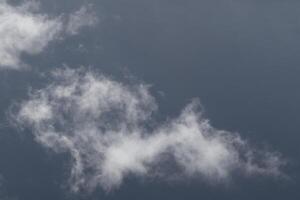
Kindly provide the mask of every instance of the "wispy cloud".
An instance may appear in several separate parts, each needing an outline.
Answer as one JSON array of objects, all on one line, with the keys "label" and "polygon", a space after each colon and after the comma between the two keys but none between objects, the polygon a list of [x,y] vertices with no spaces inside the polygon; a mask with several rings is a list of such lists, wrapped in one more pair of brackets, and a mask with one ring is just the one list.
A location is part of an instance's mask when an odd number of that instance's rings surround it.
[{"label": "wispy cloud", "polygon": [[278,153],[261,150],[252,147],[237,134],[217,129],[211,126],[208,120],[203,117],[198,101],[194,101],[185,108],[177,118],[169,120],[154,127],[149,126],[152,117],[152,113],[157,111],[157,106],[146,85],[127,85],[85,69],[75,70],[65,68],[53,72],[53,82],[45,88],[32,92],[28,100],[20,104],[17,114],[13,115],[18,123],[30,127],[37,141],[41,144],[57,152],[69,152],[73,159],[70,182],[72,189],[76,191],[81,188],[92,190],[99,186],[107,190],[118,187],[124,180],[125,176],[152,177],[160,179],[171,179],[177,176],[184,178],[196,177],[214,182],[229,180],[235,174],[281,176],[280,169],[283,163]]},{"label": "wispy cloud", "polygon": [[14,7],[8,4],[5,0],[1,0],[0,3],[0,68],[12,68],[16,69],[24,66],[20,58],[22,53],[32,54],[36,54],[42,51],[49,42],[54,39],[61,29],[63,24],[57,19],[51,19],[45,15],[34,13],[34,10],[38,8],[38,4],[32,1],[23,4],[17,7]]},{"label": "wispy cloud", "polygon": [[93,5],[85,5],[80,8],[80,9],[73,13],[69,16],[68,22],[66,26],[66,33],[73,35],[75,35],[84,27],[94,26],[98,22],[98,18],[95,12],[93,11],[92,6]]},{"label": "wispy cloud", "polygon": [[22,54],[27,54],[32,55],[37,54],[44,50],[47,45],[52,41],[59,38],[59,35],[72,35],[77,34],[80,29],[85,26],[91,26],[95,24],[97,20],[95,13],[93,13],[90,6],[83,6],[77,11],[65,17],[59,16],[52,18],[47,15],[36,12],[39,8],[39,4],[35,1],[28,1],[18,6],[13,6],[9,4],[4,0],[0,0],[0,69],[20,69],[27,65],[21,61]]}]

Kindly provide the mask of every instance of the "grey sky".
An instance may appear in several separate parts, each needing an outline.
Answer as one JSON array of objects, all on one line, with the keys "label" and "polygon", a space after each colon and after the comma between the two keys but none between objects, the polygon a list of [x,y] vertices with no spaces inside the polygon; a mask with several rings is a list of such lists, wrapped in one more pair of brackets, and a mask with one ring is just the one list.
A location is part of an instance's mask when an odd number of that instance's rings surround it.
[{"label": "grey sky", "polygon": [[[3,11],[0,15],[0,33],[2,42],[0,46],[0,90],[2,94],[0,100],[0,173],[3,178],[3,196],[22,200],[73,199],[251,199],[299,199],[300,194],[297,188],[300,182],[299,147],[299,85],[300,15],[299,10],[300,2],[291,0],[284,1],[270,0],[257,1],[235,0],[204,0],[200,1],[158,0],[101,1],[91,0],[39,0],[39,7],[15,9],[22,2],[30,2],[16,0],[4,5],[0,0],[0,7]],[[74,121],[69,121],[69,117],[83,117],[74,111],[62,113],[58,111],[48,121],[27,126],[22,126],[12,119],[12,113],[17,113],[21,102],[29,103],[36,100],[33,111],[46,99],[39,94],[44,93],[47,97],[45,102],[54,109],[70,104],[60,104],[61,98],[47,99],[54,87],[67,87],[49,74],[58,69],[79,69],[89,70],[128,87],[127,102],[114,100],[117,94],[100,96],[92,93],[87,102],[95,100],[98,105],[112,105],[110,100],[128,106],[131,100],[143,104],[133,109],[140,112],[145,108],[153,108],[142,100],[138,101],[136,87],[143,85],[148,87],[144,91],[155,100],[156,110],[150,120],[142,123],[126,118],[126,130],[159,134],[164,127],[175,127],[171,121],[178,119],[183,109],[195,98],[199,98],[201,103],[201,117],[209,120],[209,125],[215,130],[225,130],[231,134],[237,134],[245,141],[251,143],[251,149],[267,152],[279,152],[287,163],[281,170],[289,177],[282,178],[256,175],[246,176],[241,172],[234,174],[226,184],[195,176],[172,180],[150,176],[153,171],[157,172],[157,157],[161,157],[161,149],[152,154],[139,154],[133,149],[127,158],[133,158],[134,165],[119,161],[118,154],[110,152],[127,151],[127,142],[117,148],[115,142],[109,143],[110,157],[106,159],[97,161],[97,157],[103,156],[99,149],[95,150],[103,139],[93,135],[85,138],[94,141],[89,148],[84,148],[85,143],[79,142],[81,133],[72,139],[69,134],[74,128]],[[98,185],[91,191],[70,192],[68,182],[75,157],[74,151],[78,151],[84,163],[82,174],[95,175],[103,174],[103,162],[110,166],[118,166],[111,173],[129,171],[128,176],[122,176],[122,184],[110,193],[104,192],[101,181],[94,183],[83,181],[83,183]],[[174,161],[180,162],[190,154],[182,153],[188,150],[203,152],[197,148],[192,148],[192,143],[160,138],[165,146],[174,150],[171,154],[174,160],[164,164],[168,170]],[[76,145],[72,147],[60,142],[60,149],[42,138],[52,125],[62,126],[60,119],[67,124],[60,134]],[[84,109],[90,115],[79,125],[85,128],[88,124],[97,122],[93,128],[98,131],[102,128],[112,130],[109,125],[98,128],[100,124],[114,116],[106,115],[96,120],[90,116],[94,112]],[[147,152],[153,152],[153,140],[138,137],[133,139],[123,139],[136,145],[137,149],[146,144],[149,148]],[[26,115],[27,119],[39,119],[44,110],[36,115],[30,109]],[[228,143],[219,142],[222,147],[230,152],[240,153],[239,149],[233,151]],[[76,93],[69,96],[67,102],[75,98],[86,99]],[[117,114],[113,120],[124,122],[122,116]],[[260,159],[269,161],[263,156],[254,158],[261,165]],[[24,27],[30,22],[38,30]],[[66,78],[67,85],[78,84],[73,81]],[[8,24],[9,16],[17,17]],[[122,106],[121,112],[133,114],[131,110],[124,111]],[[224,162],[217,161],[217,167],[223,166]],[[179,144],[184,147],[179,150],[175,146]],[[15,19],[27,20],[26,24]],[[9,62],[3,58],[12,58]],[[176,138],[183,136],[177,133]],[[101,83],[96,77],[96,83]],[[178,153],[184,156],[178,158]],[[91,165],[88,160],[94,160]],[[113,165],[117,160],[119,165]]]}]

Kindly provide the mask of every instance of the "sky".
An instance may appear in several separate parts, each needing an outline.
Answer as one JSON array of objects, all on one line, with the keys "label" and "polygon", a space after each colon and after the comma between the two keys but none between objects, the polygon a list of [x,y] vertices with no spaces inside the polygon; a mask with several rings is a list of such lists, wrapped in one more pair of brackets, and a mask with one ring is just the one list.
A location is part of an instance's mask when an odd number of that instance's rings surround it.
[{"label": "sky", "polygon": [[51,0],[0,0],[0,200],[51,200],[146,199],[168,199],[177,200],[220,199],[224,200],[241,199],[280,199],[296,200],[300,199],[299,116],[300,108],[299,77],[300,25],[299,2],[292,0],[281,1],[275,0],[192,0],[188,1],[170,0]]}]

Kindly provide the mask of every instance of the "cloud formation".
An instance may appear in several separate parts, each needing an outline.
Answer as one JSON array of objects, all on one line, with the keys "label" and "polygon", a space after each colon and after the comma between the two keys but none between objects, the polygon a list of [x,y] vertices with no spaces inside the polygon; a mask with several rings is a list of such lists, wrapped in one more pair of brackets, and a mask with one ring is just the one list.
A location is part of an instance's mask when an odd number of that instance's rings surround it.
[{"label": "cloud formation", "polygon": [[70,15],[66,27],[66,32],[71,35],[75,35],[84,27],[94,26],[98,21],[98,17],[97,16],[92,9],[92,6],[90,5],[86,5],[88,6],[83,6],[78,10]]},{"label": "cloud formation", "polygon": [[32,54],[36,54],[42,51],[49,42],[55,38],[57,34],[61,31],[62,27],[62,23],[57,19],[51,19],[45,15],[34,13],[37,8],[37,3],[30,1],[26,2],[19,6],[15,7],[11,6],[4,0],[0,0],[0,68],[14,68],[16,69],[24,66],[20,58],[22,53]]},{"label": "cloud formation", "polygon": [[119,186],[127,176],[152,177],[164,180],[176,177],[187,178],[196,177],[211,181],[229,180],[234,174],[253,175],[262,175],[281,176],[280,169],[283,163],[279,155],[275,153],[256,149],[251,146],[237,134],[213,128],[208,120],[204,118],[199,107],[199,103],[195,101],[185,107],[178,117],[160,124],[154,127],[150,125],[152,120],[152,114],[157,111],[157,106],[146,85],[127,85],[91,71],[82,69],[78,70],[64,68],[53,72],[53,82],[46,87],[31,93],[29,99],[21,103],[17,112],[14,116],[19,124],[30,127],[36,139],[40,144],[57,152],[69,152],[73,159],[70,181],[73,190],[85,189],[92,190],[99,186],[108,191]]},{"label": "cloud formation", "polygon": [[27,1],[20,5],[15,7],[7,3],[7,0],[0,0],[0,69],[19,69],[25,66],[21,59],[23,53],[31,55],[40,53],[48,44],[50,42],[59,38],[59,35],[66,35],[64,34],[72,35],[77,34],[80,29],[85,26],[91,26],[95,24],[97,20],[96,15],[92,12],[90,7],[83,6],[77,11],[69,15],[64,19],[61,15],[55,18],[51,18],[45,14],[40,14],[36,12],[39,8],[37,1]]}]

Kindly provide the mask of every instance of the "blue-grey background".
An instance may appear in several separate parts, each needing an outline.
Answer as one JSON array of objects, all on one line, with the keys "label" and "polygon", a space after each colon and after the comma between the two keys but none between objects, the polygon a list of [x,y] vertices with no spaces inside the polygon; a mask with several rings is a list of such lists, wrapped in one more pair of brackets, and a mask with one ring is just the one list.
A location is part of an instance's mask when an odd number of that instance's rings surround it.
[{"label": "blue-grey background", "polygon": [[[259,199],[287,199],[296,200],[300,199],[300,131],[300,94],[299,90],[300,82],[300,2],[295,0],[136,0],[41,0],[41,12],[54,16],[75,11],[82,5],[91,3],[100,20],[96,27],[85,29],[77,35],[52,42],[41,54],[34,56],[24,55],[23,59],[32,66],[32,70],[14,71],[1,71],[0,76],[0,172],[3,178],[0,194],[0,199],[13,198],[24,200],[106,199],[139,200],[170,199],[175,200],[188,199],[192,200],[205,199]],[[194,97],[199,97],[204,108],[205,116],[209,118],[214,127],[240,133],[244,138],[257,143],[267,145],[280,152],[290,161],[285,171],[291,180],[280,180],[258,177],[235,179],[231,185],[211,185],[196,180],[177,183],[162,183],[157,180],[147,181],[130,179],[118,189],[107,194],[100,189],[91,194],[75,194],[67,193],[61,183],[67,179],[68,160],[67,155],[58,155],[45,149],[34,142],[30,131],[13,129],[7,119],[7,111],[14,103],[26,98],[29,87],[39,88],[47,84],[49,77],[40,75],[65,64],[71,67],[90,66],[118,79],[127,80],[129,75],[135,81],[151,84],[151,90],[156,98],[160,109],[159,118],[176,116],[185,105]],[[10,3],[17,3],[21,1],[15,0]]]}]

